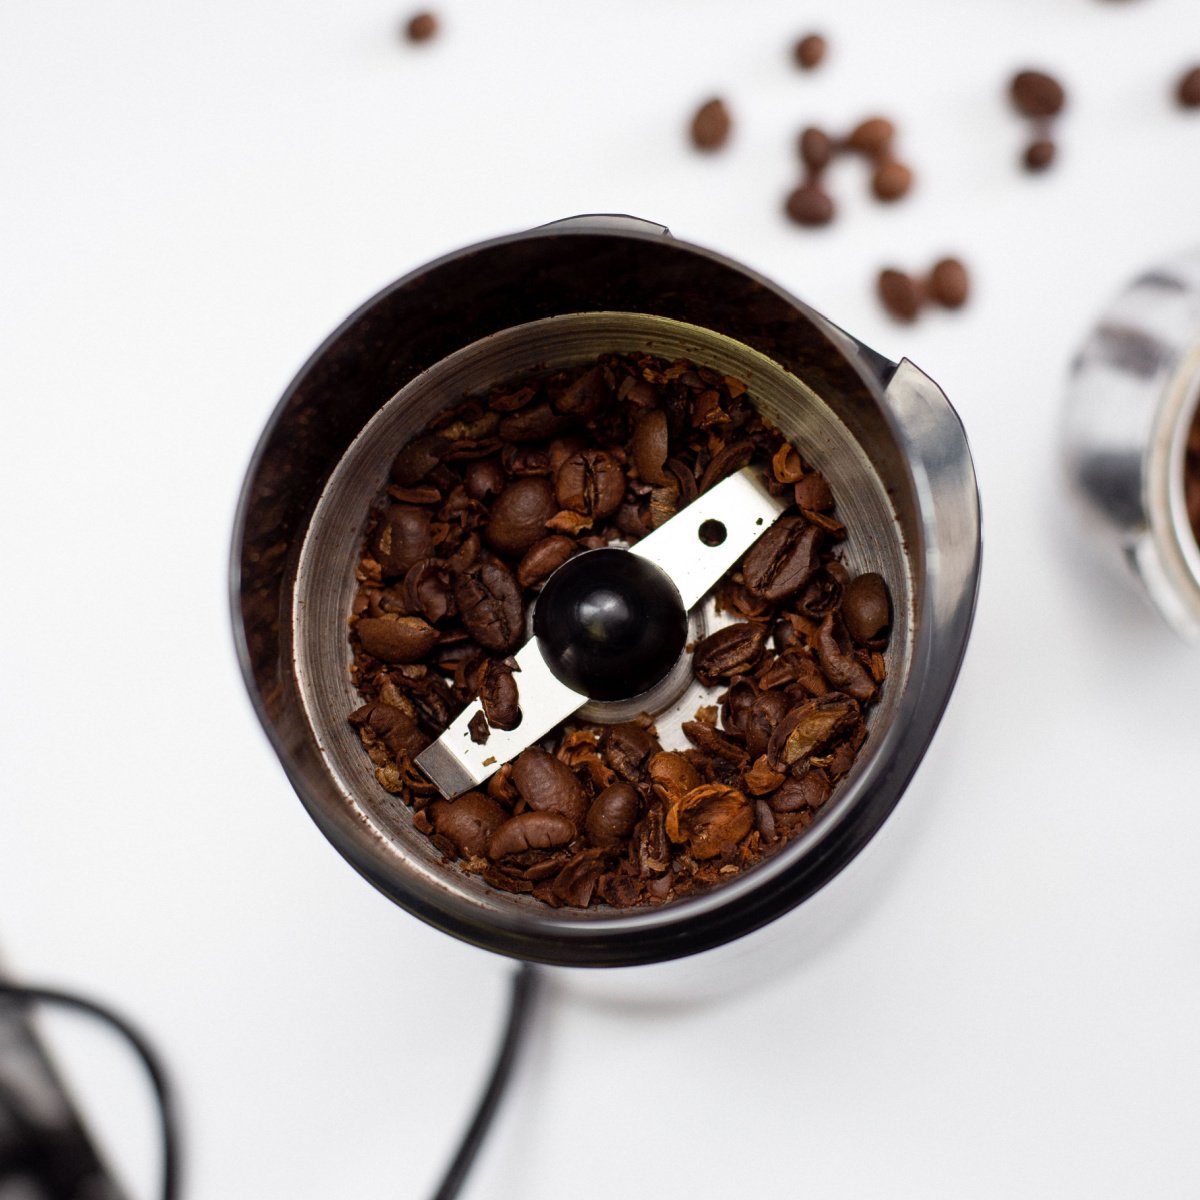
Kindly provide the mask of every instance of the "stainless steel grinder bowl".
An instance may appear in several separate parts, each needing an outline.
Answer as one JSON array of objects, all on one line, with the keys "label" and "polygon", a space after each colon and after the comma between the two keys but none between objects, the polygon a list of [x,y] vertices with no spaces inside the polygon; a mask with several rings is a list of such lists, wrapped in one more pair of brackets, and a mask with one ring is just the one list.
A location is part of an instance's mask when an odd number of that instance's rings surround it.
[{"label": "stainless steel grinder bowl", "polygon": [[1121,565],[1160,614],[1185,638],[1200,643],[1200,550],[1187,517],[1183,473],[1188,433],[1200,402],[1200,247],[1143,272],[1112,300],[1089,334],[1072,367],[1064,412],[1063,449],[1069,485],[1087,524],[1110,563]]},{"label": "stainless steel grinder bowl", "polygon": [[[968,637],[978,583],[981,532],[975,478],[962,426],[938,387],[908,361],[893,365],[766,280],[721,256],[673,238],[664,227],[627,217],[579,217],[467,248],[395,282],[353,315],[316,351],[287,390],[261,438],[247,475],[236,520],[231,577],[235,636],[244,677],[261,721],[295,789],[321,830],[356,869],[397,903],[438,928],[493,951],[537,961],[582,967],[645,964],[695,954],[758,929],[814,893],[860,851],[894,807],[926,750],[952,689]],[[654,908],[561,910],[496,890],[445,866],[404,805],[381,789],[345,716],[359,703],[350,683],[347,620],[366,516],[398,449],[438,411],[458,398],[529,370],[584,362],[604,351],[637,351],[693,359],[746,381],[761,410],[829,480],[851,535],[840,554],[852,571],[879,570],[888,582],[895,612],[884,690],[859,759],[811,830],[763,863],[709,893]]]}]

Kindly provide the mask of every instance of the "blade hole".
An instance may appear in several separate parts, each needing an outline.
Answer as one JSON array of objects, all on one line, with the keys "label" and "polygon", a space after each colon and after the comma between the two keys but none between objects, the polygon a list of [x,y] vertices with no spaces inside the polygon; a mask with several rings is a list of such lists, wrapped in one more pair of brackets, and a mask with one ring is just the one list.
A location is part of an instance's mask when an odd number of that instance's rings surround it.
[{"label": "blade hole", "polygon": [[727,539],[727,528],[720,520],[710,519],[705,521],[699,526],[698,533],[699,540],[706,546],[713,547],[721,545]]}]

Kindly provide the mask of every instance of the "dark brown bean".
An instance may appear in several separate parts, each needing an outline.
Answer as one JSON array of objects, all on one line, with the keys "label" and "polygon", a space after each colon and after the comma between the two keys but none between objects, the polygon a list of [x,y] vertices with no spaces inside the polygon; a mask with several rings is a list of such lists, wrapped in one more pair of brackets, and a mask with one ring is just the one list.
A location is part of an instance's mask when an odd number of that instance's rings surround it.
[{"label": "dark brown bean", "polygon": [[529,808],[541,812],[554,812],[566,816],[578,829],[583,826],[588,806],[587,794],[578,777],[566,764],[535,745],[524,750],[513,763],[512,780]]},{"label": "dark brown bean", "polygon": [[390,505],[375,530],[371,546],[385,578],[392,578],[404,575],[417,561],[428,556],[432,549],[432,515],[428,509],[410,505]]},{"label": "dark brown bean", "polygon": [[850,728],[859,717],[859,706],[848,696],[834,693],[802,702],[790,710],[772,733],[767,750],[768,761],[776,770],[785,771],[830,742],[834,737]]},{"label": "dark brown bean", "polygon": [[877,686],[870,673],[854,653],[848,642],[844,625],[837,613],[830,613],[823,620],[815,640],[815,649],[822,671],[833,687],[859,700],[867,701],[874,696]]},{"label": "dark brown bean", "polygon": [[944,307],[954,309],[961,307],[968,299],[970,288],[969,276],[965,266],[958,258],[948,257],[936,262],[930,272],[928,283],[928,294],[931,300]]},{"label": "dark brown bean", "polygon": [[669,454],[668,422],[666,414],[661,409],[653,409],[640,415],[635,425],[631,445],[632,457],[639,476],[646,483],[661,485],[668,481],[663,468]]},{"label": "dark brown bean", "polygon": [[480,745],[486,744],[490,737],[491,728],[485,712],[480,710],[471,717],[468,723],[468,733],[473,743]]},{"label": "dark brown bean", "polygon": [[1009,83],[1009,94],[1011,102],[1018,112],[1027,117],[1042,118],[1054,116],[1061,111],[1065,104],[1065,90],[1059,81],[1047,73],[1034,70],[1024,70],[1015,74]]},{"label": "dark brown bean", "polygon": [[512,730],[519,725],[521,718],[519,704],[518,687],[511,662],[489,660],[485,667],[480,692],[480,698],[485,715],[491,727],[502,730]]},{"label": "dark brown bean", "polygon": [[696,769],[685,755],[676,751],[663,751],[653,756],[646,767],[657,792],[665,798],[669,799],[674,796],[679,796],[700,785],[701,779]]},{"label": "dark brown bean", "polygon": [[643,728],[634,724],[626,723],[608,727],[601,742],[604,762],[625,780],[638,780],[643,777],[645,764],[651,755],[662,749],[659,743]]},{"label": "dark brown bean", "polygon": [[583,419],[590,418],[612,398],[611,388],[603,368],[598,364],[569,385],[562,394],[553,401],[553,407],[559,412]]},{"label": "dark brown bean", "polygon": [[692,143],[697,148],[704,151],[715,151],[726,144],[732,129],[732,119],[728,109],[723,100],[719,98],[714,98],[701,105],[692,119],[690,130]]},{"label": "dark brown bean", "polygon": [[768,631],[765,626],[752,622],[739,622],[727,626],[706,637],[696,645],[692,661],[693,672],[698,680],[709,687],[718,681],[748,672],[761,657]]},{"label": "dark brown bean", "polygon": [[361,707],[349,715],[350,723],[361,729],[365,727],[396,757],[403,753],[414,758],[429,745],[429,739],[418,727],[412,716],[397,707],[381,702],[375,702]]},{"label": "dark brown bean", "polygon": [[891,604],[887,586],[881,574],[871,572],[858,576],[845,587],[841,612],[847,630],[856,641],[867,642],[877,637],[891,623]]},{"label": "dark brown bean", "polygon": [[881,117],[871,117],[860,122],[851,132],[845,140],[844,144],[847,149],[872,157],[881,157],[887,154],[895,135],[895,126],[889,119]]},{"label": "dark brown bean", "polygon": [[794,485],[794,499],[797,506],[803,510],[809,510],[815,512],[824,512],[833,508],[834,502],[831,490],[825,478],[817,472],[810,472]]},{"label": "dark brown bean", "polygon": [[793,58],[797,66],[804,70],[812,70],[823,62],[828,48],[826,39],[819,34],[811,33],[799,39],[793,47]]},{"label": "dark brown bean", "polygon": [[773,810],[780,813],[794,812],[806,807],[814,810],[819,808],[828,800],[831,790],[828,779],[820,768],[811,768],[797,778],[790,778],[768,799]]},{"label": "dark brown bean", "polygon": [[641,796],[636,787],[626,782],[618,782],[602,790],[588,809],[585,824],[586,831],[592,843],[598,846],[611,845],[624,841],[632,831],[637,821],[641,806]]},{"label": "dark brown bean", "polygon": [[525,554],[518,565],[516,575],[518,582],[525,588],[531,587],[544,580],[573,555],[578,549],[577,543],[570,538],[563,535],[551,535],[535,543]]},{"label": "dark brown bean", "polygon": [[430,805],[430,815],[435,831],[452,842],[464,857],[475,857],[485,855],[492,836],[510,817],[494,799],[481,792],[471,791],[451,801],[437,800]]},{"label": "dark brown bean", "polygon": [[560,434],[570,427],[572,420],[570,416],[555,412],[548,402],[542,402],[503,416],[499,426],[499,435],[505,442],[523,442],[547,440]]},{"label": "dark brown bean", "polygon": [[797,224],[808,227],[822,226],[831,222],[835,214],[835,206],[831,197],[813,180],[804,183],[790,193],[785,204],[785,210],[788,217]]},{"label": "dark brown bean", "polygon": [[493,833],[488,841],[487,854],[492,861],[533,849],[550,849],[566,845],[575,837],[575,827],[569,819],[556,812],[546,811],[531,811],[510,818]]},{"label": "dark brown bean", "polygon": [[766,753],[771,736],[786,714],[790,706],[790,701],[784,692],[777,690],[762,692],[746,715],[743,725],[743,732],[747,750],[751,756],[755,758]]},{"label": "dark brown bean", "polygon": [[1048,168],[1053,164],[1056,156],[1056,143],[1048,137],[1040,137],[1031,142],[1024,152],[1022,160],[1025,169],[1031,172],[1039,172]]},{"label": "dark brown bean", "polygon": [[419,661],[438,642],[438,632],[420,617],[386,614],[377,618],[360,618],[354,629],[366,653],[385,662],[396,663],[411,663]]},{"label": "dark brown bean", "polygon": [[730,853],[752,828],[754,818],[753,805],[741,791],[718,783],[696,787],[671,805],[666,815],[665,828],[668,837],[675,843],[686,843],[691,854],[700,861]]},{"label": "dark brown bean", "polygon": [[391,468],[391,479],[400,486],[411,486],[421,481],[439,465],[442,455],[449,443],[442,435],[434,433],[420,436],[412,441],[400,451]]},{"label": "dark brown bean", "polygon": [[523,641],[525,633],[524,609],[520,589],[511,571],[500,562],[484,561],[458,577],[455,586],[455,599],[464,624],[479,645],[491,651],[506,653],[514,649]]},{"label": "dark brown bean", "polygon": [[1175,94],[1176,101],[1181,108],[1200,108],[1200,64],[1189,69],[1182,74],[1176,83]]},{"label": "dark brown bean", "polygon": [[817,549],[820,531],[803,518],[785,517],[777,521],[754,545],[742,561],[742,572],[745,585],[751,593],[769,601],[778,601],[794,594],[808,581],[818,565]]},{"label": "dark brown bean", "polygon": [[579,452],[567,459],[558,470],[555,481],[555,493],[559,506],[598,518],[609,516],[619,508],[625,492],[625,475],[617,461],[605,451],[590,449]]},{"label": "dark brown bean", "polygon": [[517,480],[504,489],[493,505],[485,531],[488,542],[499,552],[515,555],[522,555],[547,534],[546,524],[558,510],[553,491],[548,481],[539,477],[530,477]]},{"label": "dark brown bean", "polygon": [[924,290],[919,280],[904,272],[894,268],[886,268],[879,273],[877,284],[877,293],[882,304],[889,314],[896,320],[907,323],[914,321],[919,314],[924,302]]},{"label": "dark brown bean", "polygon": [[[697,485],[697,493],[703,493],[728,476],[748,465],[754,453],[753,443],[746,441],[730,442],[714,455],[705,469]],[[687,476],[689,483],[694,477],[683,467],[683,475]],[[685,497],[685,503],[696,497]],[[668,460],[669,468],[673,460]]]},{"label": "dark brown bean", "polygon": [[412,16],[405,25],[405,35],[408,41],[415,43],[422,43],[430,40],[435,37],[439,29],[439,23],[435,15],[427,11],[422,11]]},{"label": "dark brown bean", "polygon": [[435,624],[456,612],[451,571],[437,559],[427,558],[414,563],[405,575],[403,588],[407,611],[421,614],[430,624]]},{"label": "dark brown bean", "polygon": [[466,470],[465,477],[465,487],[468,495],[475,500],[483,501],[500,494],[506,483],[504,471],[495,459],[486,458],[471,461]]},{"label": "dark brown bean", "polygon": [[911,189],[914,177],[912,171],[909,167],[895,159],[884,159],[877,166],[872,176],[871,184],[874,195],[881,201],[892,202],[905,196]]},{"label": "dark brown bean", "polygon": [[798,142],[799,153],[802,160],[812,171],[818,172],[824,169],[833,159],[835,148],[833,140],[826,132],[816,127],[807,127],[801,133]]}]

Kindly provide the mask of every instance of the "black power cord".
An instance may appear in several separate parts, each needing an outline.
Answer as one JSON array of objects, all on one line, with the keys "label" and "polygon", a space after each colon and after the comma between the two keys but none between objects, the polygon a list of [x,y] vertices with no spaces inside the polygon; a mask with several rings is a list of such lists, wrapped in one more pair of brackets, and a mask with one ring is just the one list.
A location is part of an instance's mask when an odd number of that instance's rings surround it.
[{"label": "black power cord", "polygon": [[[491,1075],[461,1142],[432,1200],[451,1200],[458,1195],[490,1127],[507,1086],[530,1021],[540,982],[540,971],[524,962],[513,975],[507,1021]],[[129,1022],[104,1006],[79,995],[53,989],[0,983],[0,999],[25,1007],[42,1004],[79,1011],[112,1027],[127,1040],[143,1063],[154,1090],[159,1109],[162,1146],[161,1200],[177,1200],[179,1192],[179,1136],[172,1094],[163,1065],[150,1044]]]}]

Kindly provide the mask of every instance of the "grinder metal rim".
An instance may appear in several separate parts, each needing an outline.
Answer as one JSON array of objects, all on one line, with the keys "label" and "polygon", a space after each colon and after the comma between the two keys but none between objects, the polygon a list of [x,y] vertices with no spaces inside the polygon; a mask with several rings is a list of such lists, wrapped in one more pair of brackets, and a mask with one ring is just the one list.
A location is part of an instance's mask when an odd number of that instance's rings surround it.
[{"label": "grinder metal rim", "polygon": [[[736,938],[792,908],[850,861],[891,811],[926,748],[956,677],[973,613],[979,566],[979,518],[973,471],[961,427],[941,392],[909,362],[894,367],[767,282],[719,256],[669,238],[661,228],[626,218],[586,218],[471,248],[396,283],[357,313],[317,352],[284,397],[255,455],[240,506],[234,549],[233,596],[239,655],[256,708],[297,791],[320,827],[352,864],[394,900],[439,928],[492,950],[539,961],[592,966],[651,962],[690,954]],[[896,670],[886,718],[877,720],[860,762],[822,819],[773,858],[712,892],[657,908],[614,912],[551,910],[532,902],[463,887],[427,850],[397,843],[397,813],[373,819],[338,774],[336,741],[345,724],[311,716],[314,610],[298,551],[343,456],[387,401],[460,350],[520,341],[519,327],[544,322],[567,334],[571,320],[582,329],[624,324],[624,350],[701,343],[703,362],[716,348],[783,381],[787,393],[820,391],[823,416],[800,449],[823,471],[865,478],[888,513],[888,529],[870,532],[901,557],[888,582],[904,598]],[[444,293],[448,280],[463,290],[466,336],[446,355],[445,318],[413,304]],[[545,289],[493,295],[488,274],[512,269],[533,263]],[[347,656],[344,606],[333,626]],[[680,294],[680,279],[692,279],[694,294]],[[770,343],[770,355],[750,347],[750,340]],[[630,344],[630,324],[643,330],[637,344]]]}]

